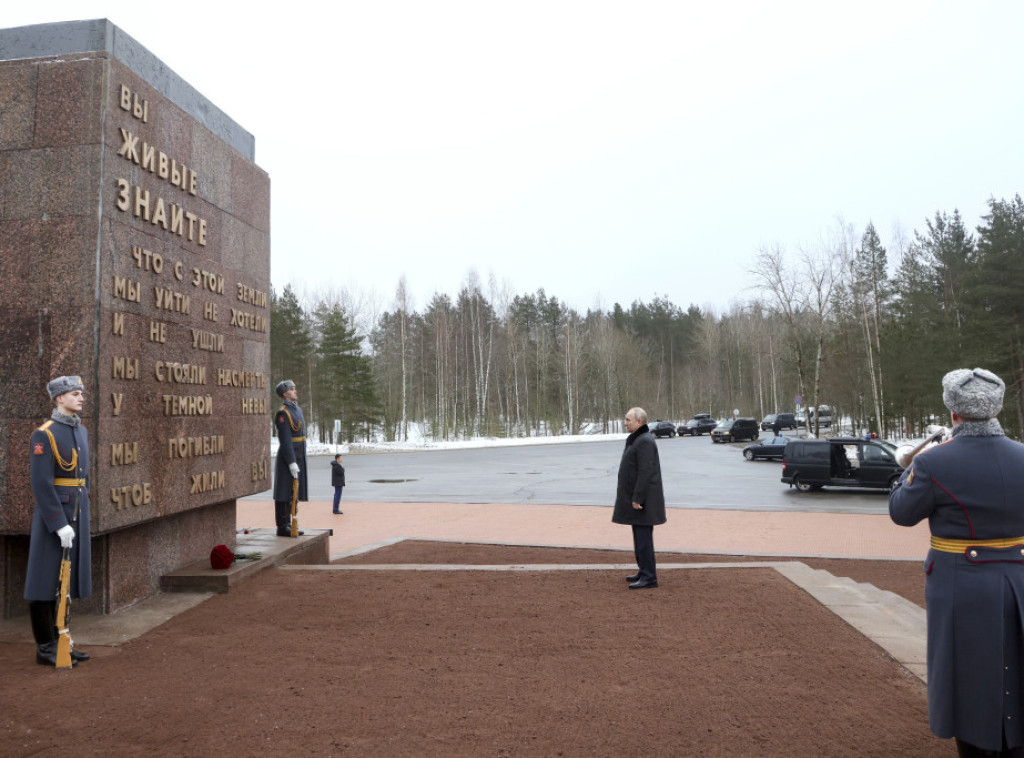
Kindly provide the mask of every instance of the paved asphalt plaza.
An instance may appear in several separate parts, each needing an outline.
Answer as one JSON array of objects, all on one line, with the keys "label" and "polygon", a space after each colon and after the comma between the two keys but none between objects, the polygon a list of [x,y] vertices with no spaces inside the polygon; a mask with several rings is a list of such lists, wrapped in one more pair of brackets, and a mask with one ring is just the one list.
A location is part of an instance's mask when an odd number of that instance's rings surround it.
[{"label": "paved asphalt plaza", "polygon": [[[309,458],[310,502],[299,507],[302,526],[333,529],[331,555],[341,555],[404,538],[455,540],[505,544],[632,549],[630,529],[610,523],[619,460],[625,436],[579,443],[388,453],[349,454],[344,457],[347,485],[343,493],[342,517],[331,514],[330,455]],[[712,444],[708,437],[659,439],[659,448],[668,507],[668,523],[654,532],[658,550],[721,554],[923,559],[929,542],[927,524],[911,529],[894,526],[888,516],[885,491],[827,489],[803,494],[780,482],[781,463],[743,460],[742,445]],[[272,527],[273,508],[269,491],[238,502],[239,527]]]}]

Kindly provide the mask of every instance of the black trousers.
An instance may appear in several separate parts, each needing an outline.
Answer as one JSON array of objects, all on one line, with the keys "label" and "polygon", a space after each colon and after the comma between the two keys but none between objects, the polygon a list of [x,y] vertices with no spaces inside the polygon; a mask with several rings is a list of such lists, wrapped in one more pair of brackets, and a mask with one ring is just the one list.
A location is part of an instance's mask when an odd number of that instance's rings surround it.
[{"label": "black trousers", "polygon": [[37,645],[43,645],[55,641],[59,635],[56,626],[56,601],[29,601],[29,607],[30,620],[34,637]]},{"label": "black trousers", "polygon": [[290,501],[275,501],[275,516],[276,526],[278,530],[287,529],[290,531],[291,521],[291,505]]},{"label": "black trousers", "polygon": [[654,543],[653,538],[653,525],[632,525],[635,555],[641,580],[657,580]]}]

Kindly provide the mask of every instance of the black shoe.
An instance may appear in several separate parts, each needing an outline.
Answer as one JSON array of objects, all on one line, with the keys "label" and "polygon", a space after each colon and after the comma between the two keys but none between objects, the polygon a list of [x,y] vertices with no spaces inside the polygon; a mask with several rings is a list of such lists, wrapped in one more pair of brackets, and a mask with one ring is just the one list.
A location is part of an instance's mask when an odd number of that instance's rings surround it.
[{"label": "black shoe", "polygon": [[626,577],[627,582],[632,583],[638,581],[641,577],[641,573],[636,573]]},{"label": "black shoe", "polygon": [[[36,660],[37,664],[55,667],[57,656],[57,642],[50,642],[37,646],[37,651]],[[79,662],[72,657],[72,666],[76,666]]]},{"label": "black shoe", "polygon": [[89,660],[91,656],[86,652],[72,649],[70,653],[71,657],[73,661],[73,665],[78,662],[83,661]]},{"label": "black shoe", "polygon": [[278,528],[276,534],[281,537],[290,537],[291,533],[290,528]]},{"label": "black shoe", "polygon": [[630,590],[637,589],[654,588],[658,587],[658,583],[656,579],[641,579],[628,585]]},{"label": "black shoe", "polygon": [[343,511],[338,510],[334,510],[333,513],[336,514],[340,515],[343,514]]}]

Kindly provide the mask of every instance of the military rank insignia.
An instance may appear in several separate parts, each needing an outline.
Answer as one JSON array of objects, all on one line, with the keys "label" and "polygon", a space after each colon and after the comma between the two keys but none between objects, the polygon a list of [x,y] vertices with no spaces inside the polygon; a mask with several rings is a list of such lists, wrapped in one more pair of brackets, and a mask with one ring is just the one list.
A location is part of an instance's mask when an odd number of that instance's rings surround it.
[{"label": "military rank insignia", "polygon": [[912,484],[914,479],[915,473],[915,469],[911,468],[907,477],[906,483],[908,486]]},{"label": "military rank insignia", "polygon": [[35,443],[33,450],[33,455],[40,455],[44,454],[44,445],[41,443]]}]

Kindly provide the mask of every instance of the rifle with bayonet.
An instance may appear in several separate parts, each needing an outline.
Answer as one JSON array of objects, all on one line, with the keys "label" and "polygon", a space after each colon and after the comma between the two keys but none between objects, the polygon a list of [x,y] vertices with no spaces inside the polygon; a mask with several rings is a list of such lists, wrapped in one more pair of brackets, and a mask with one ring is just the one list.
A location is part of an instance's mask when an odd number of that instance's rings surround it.
[{"label": "rifle with bayonet", "polygon": [[293,483],[291,501],[291,520],[290,525],[292,537],[298,537],[299,535],[297,512],[297,502],[299,487],[299,483],[298,479],[293,479]]},{"label": "rifle with bayonet", "polygon": [[71,668],[73,664],[71,656],[72,643],[68,626],[70,612],[69,603],[69,590],[71,566],[70,554],[71,548],[64,548],[60,566],[58,600],[56,616],[56,624],[58,635],[55,668]]}]

